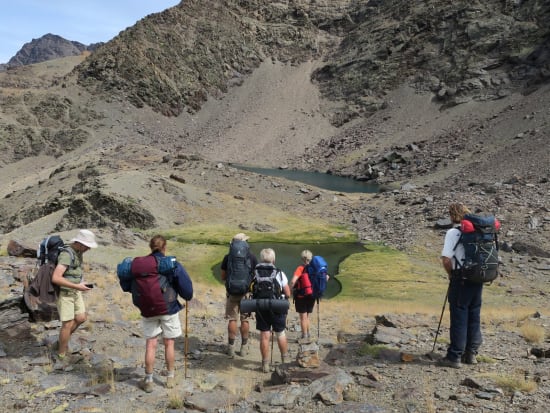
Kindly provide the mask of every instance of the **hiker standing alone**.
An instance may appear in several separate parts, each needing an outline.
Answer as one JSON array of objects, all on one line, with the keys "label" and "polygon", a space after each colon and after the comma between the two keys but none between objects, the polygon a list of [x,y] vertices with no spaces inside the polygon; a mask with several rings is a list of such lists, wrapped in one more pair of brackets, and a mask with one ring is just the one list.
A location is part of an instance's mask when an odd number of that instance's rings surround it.
[{"label": "hiker standing alone", "polygon": [[[230,245],[229,253],[224,256],[221,266],[221,280],[225,282],[226,290],[225,317],[228,321],[228,348],[227,353],[230,358],[235,357],[235,342],[238,330],[240,330],[241,338],[241,346],[239,355],[243,357],[247,355],[249,351],[249,346],[248,342],[249,334],[249,319],[252,314],[242,314],[240,311],[240,303],[249,290],[250,284],[252,280],[253,271],[257,263],[257,259],[252,253],[247,242],[249,238],[245,233],[238,233],[233,238]],[[237,322],[238,318],[240,321],[240,328]]]},{"label": "hiker standing alone", "polygon": [[61,361],[65,358],[71,336],[81,324],[85,322],[87,318],[82,292],[91,290],[83,282],[83,272],[82,268],[83,258],[83,254],[90,249],[98,246],[95,240],[95,235],[89,230],[83,229],[78,232],[76,237],[70,240],[70,244],[66,247],[71,249],[73,254],[69,251],[63,250],[59,253],[57,266],[56,266],[52,275],[52,283],[57,285],[60,289],[57,304],[58,311],[61,323],[62,323],[59,335],[58,348],[58,357]]},{"label": "hiker standing alone", "polygon": [[149,242],[151,254],[147,256],[134,258],[131,265],[131,291],[134,304],[139,308],[142,316],[142,325],[143,333],[146,339],[145,364],[145,377],[140,386],[147,393],[153,392],[153,378],[155,358],[158,342],[158,338],[162,333],[164,344],[166,368],[167,372],[166,387],[172,389],[175,385],[175,339],[183,334],[178,313],[185,307],[177,300],[178,296],[187,301],[191,300],[193,296],[193,287],[191,279],[182,265],[176,261],[169,274],[161,274],[160,265],[160,260],[165,257],[167,245],[165,238],[160,235],[155,235]]},{"label": "hiker standing alone", "polygon": [[[465,255],[464,246],[459,241],[462,232],[455,226],[446,232],[444,244],[441,255],[442,264],[449,277],[448,298],[450,313],[450,343],[448,347],[446,356],[440,360],[438,364],[445,367],[460,368],[462,362],[469,364],[477,364],[476,355],[482,343],[482,338],[480,322],[480,313],[481,309],[483,284],[468,281],[456,274],[457,262],[463,262]],[[461,203],[454,203],[449,206],[450,219],[454,225],[460,224],[465,214],[470,213],[469,209]]]},{"label": "hiker standing alone", "polygon": [[313,311],[315,303],[312,286],[307,271],[307,266],[310,262],[313,256],[312,252],[308,250],[301,251],[301,259],[303,264],[298,266],[294,272],[293,277],[290,282],[290,288],[294,293],[295,307],[296,311],[299,315],[301,331],[301,338],[306,340],[310,338],[309,328],[310,324],[309,316]]}]

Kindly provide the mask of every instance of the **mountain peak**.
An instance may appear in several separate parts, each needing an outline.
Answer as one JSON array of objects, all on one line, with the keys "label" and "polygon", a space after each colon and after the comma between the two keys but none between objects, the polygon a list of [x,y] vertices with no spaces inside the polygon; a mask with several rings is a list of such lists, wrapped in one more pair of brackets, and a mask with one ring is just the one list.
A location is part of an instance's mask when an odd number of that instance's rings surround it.
[{"label": "mountain peak", "polygon": [[8,67],[16,67],[25,65],[38,63],[49,60],[70,56],[76,56],[87,50],[94,50],[98,44],[88,46],[76,41],[72,41],[51,33],[47,33],[39,38],[33,39],[29,42],[24,44],[22,48],[11,58],[7,64]]}]

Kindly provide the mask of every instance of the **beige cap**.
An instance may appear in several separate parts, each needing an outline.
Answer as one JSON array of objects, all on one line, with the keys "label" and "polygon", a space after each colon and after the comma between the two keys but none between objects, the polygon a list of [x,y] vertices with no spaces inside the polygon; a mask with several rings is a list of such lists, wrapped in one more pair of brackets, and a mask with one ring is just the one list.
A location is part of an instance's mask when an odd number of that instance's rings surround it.
[{"label": "beige cap", "polygon": [[233,238],[233,240],[247,241],[249,238],[246,234],[242,233],[237,233]]},{"label": "beige cap", "polygon": [[97,248],[98,244],[96,243],[95,236],[91,231],[85,229],[81,229],[78,233],[76,237],[70,240],[70,242],[78,242],[90,248]]}]

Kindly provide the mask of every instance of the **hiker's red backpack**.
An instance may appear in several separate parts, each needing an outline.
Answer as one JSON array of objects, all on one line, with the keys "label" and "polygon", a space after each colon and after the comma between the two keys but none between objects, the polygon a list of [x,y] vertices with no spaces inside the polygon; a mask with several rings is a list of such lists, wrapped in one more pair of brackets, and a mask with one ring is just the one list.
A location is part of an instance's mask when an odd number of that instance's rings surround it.
[{"label": "hiker's red backpack", "polygon": [[293,290],[293,294],[294,298],[302,298],[313,295],[313,290],[311,282],[309,276],[307,272],[306,266],[302,265],[297,268],[297,270],[294,275],[300,274],[294,286]]},{"label": "hiker's red backpack", "polygon": [[[176,263],[175,257],[173,261],[173,268],[166,271],[162,270],[159,265],[159,259],[153,255],[147,256],[134,258],[131,263],[131,273],[133,278],[131,291],[133,303],[139,308],[140,312],[143,317],[150,317],[170,314],[171,304],[177,301],[177,292],[172,286],[173,273]],[[171,258],[173,257],[163,257],[163,261]]]}]

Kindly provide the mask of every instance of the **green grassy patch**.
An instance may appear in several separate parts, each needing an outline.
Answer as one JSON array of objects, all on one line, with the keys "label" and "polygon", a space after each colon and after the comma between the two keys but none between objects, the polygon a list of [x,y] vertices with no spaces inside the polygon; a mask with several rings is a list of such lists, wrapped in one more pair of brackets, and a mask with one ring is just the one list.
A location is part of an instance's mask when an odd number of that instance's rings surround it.
[{"label": "green grassy patch", "polygon": [[336,299],[369,300],[391,301],[397,303],[409,302],[430,303],[436,296],[440,302],[445,295],[447,283],[441,280],[441,271],[437,266],[424,263],[421,267],[406,254],[383,245],[377,244],[369,244],[366,252],[351,255],[341,264],[338,278],[342,285],[342,291]]},{"label": "green grassy patch", "polygon": [[168,239],[178,242],[187,243],[200,243],[218,245],[227,245],[235,234],[241,232],[245,232],[253,242],[273,242],[293,244],[306,243],[320,243],[353,242],[357,242],[357,235],[350,230],[340,226],[329,226],[322,222],[314,220],[305,220],[289,217],[286,221],[279,223],[278,229],[270,231],[262,231],[244,230],[237,228],[231,228],[221,225],[206,225],[194,226],[164,231],[160,233]]},{"label": "green grassy patch", "polygon": [[178,242],[176,243],[170,242],[168,254],[178,256],[178,261],[182,263],[193,280],[199,280],[203,283],[221,285],[212,272],[212,266],[218,262],[223,255],[227,253],[227,246],[200,244],[190,244]]},{"label": "green grassy patch", "polygon": [[374,358],[377,358],[382,350],[390,349],[391,348],[386,345],[382,344],[374,344],[364,343],[358,351],[359,354],[363,356],[370,356]]}]

